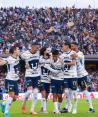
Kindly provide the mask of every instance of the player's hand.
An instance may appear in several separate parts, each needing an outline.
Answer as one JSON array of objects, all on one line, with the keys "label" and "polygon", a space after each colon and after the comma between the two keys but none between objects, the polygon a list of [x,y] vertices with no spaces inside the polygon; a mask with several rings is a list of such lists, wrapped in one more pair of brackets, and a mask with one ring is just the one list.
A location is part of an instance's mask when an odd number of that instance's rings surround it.
[{"label": "player's hand", "polygon": [[6,61],[5,61],[1,59],[0,60],[0,66],[4,66],[2,65],[6,64]]},{"label": "player's hand", "polygon": [[26,62],[25,68],[28,69],[30,68],[29,64],[27,63]]},{"label": "player's hand", "polygon": [[75,59],[79,56],[75,53],[70,56],[74,59]]},{"label": "player's hand", "polygon": [[43,67],[45,66],[45,64],[41,64],[38,66]]},{"label": "player's hand", "polygon": [[63,63],[64,65],[64,62],[60,57],[59,59],[62,65]]}]

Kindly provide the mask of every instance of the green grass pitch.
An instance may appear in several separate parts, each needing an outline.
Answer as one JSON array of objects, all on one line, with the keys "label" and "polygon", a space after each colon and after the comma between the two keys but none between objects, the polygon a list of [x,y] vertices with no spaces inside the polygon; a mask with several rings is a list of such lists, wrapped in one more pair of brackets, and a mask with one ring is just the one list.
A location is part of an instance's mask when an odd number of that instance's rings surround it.
[{"label": "green grass pitch", "polygon": [[[41,106],[40,102],[41,103],[39,100],[36,105],[36,109],[35,109],[37,113],[38,111],[38,115],[30,115],[29,112],[31,105],[31,101],[28,101],[27,104],[27,112],[26,114],[22,114],[21,111],[21,106],[22,102],[20,101],[13,102],[13,103],[10,109],[10,117],[98,117],[98,100],[96,99],[94,99],[93,102],[94,107],[96,112],[94,113],[88,113],[87,110],[88,112],[88,107],[85,100],[79,100],[78,103],[78,113],[74,115],[70,113],[59,114],[57,115],[52,113],[53,109],[53,103],[52,101],[48,101],[47,104],[47,109],[49,113],[48,114],[44,114],[40,113],[40,104]],[[0,110],[0,117],[3,117],[3,115]],[[63,101],[62,107],[64,106],[64,102]]]}]

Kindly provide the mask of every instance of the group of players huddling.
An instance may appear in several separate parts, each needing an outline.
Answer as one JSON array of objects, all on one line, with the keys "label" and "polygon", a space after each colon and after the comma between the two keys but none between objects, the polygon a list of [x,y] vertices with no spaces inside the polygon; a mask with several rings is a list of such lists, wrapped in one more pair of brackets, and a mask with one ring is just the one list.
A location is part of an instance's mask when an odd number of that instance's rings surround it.
[{"label": "group of players huddling", "polygon": [[[39,50],[39,46],[37,42],[33,42],[31,46],[31,49],[21,53],[20,52],[19,48],[14,46],[10,48],[10,55],[8,58],[4,59],[0,59],[0,66],[7,64],[8,71],[6,76],[5,83],[5,88],[9,95],[9,97],[6,101],[1,103],[1,109],[4,114],[4,117],[9,117],[9,110],[12,103],[12,102],[16,100],[18,95],[18,90],[19,68],[19,62],[20,58],[24,60],[25,60],[25,69],[26,67],[25,73],[25,77],[27,90],[24,97],[22,105],[22,112],[26,114],[26,102],[31,94],[32,96],[32,102],[30,112],[30,114],[36,115],[37,114],[35,111],[35,107],[37,100],[37,95],[40,90],[42,96],[41,101],[41,112],[46,113],[48,113],[46,107],[48,96],[50,92],[50,90],[53,95],[53,100],[54,108],[53,113],[57,114],[67,112],[71,112],[74,114],[78,113],[77,112],[77,107],[78,99],[77,95],[78,89],[82,89],[81,90],[85,95],[89,108],[88,112],[95,112],[92,103],[91,98],[87,89],[88,83],[88,74],[86,70],[85,69],[84,61],[84,57],[83,53],[79,50],[78,44],[75,42],[70,43],[67,41],[62,45],[62,49],[63,50],[59,51],[55,49],[51,51],[47,50],[49,49],[45,47],[40,48]],[[62,110],[61,108],[62,98],[62,94],[65,93],[66,99],[66,103],[64,108]],[[72,107],[71,100],[74,99],[74,102]]]}]

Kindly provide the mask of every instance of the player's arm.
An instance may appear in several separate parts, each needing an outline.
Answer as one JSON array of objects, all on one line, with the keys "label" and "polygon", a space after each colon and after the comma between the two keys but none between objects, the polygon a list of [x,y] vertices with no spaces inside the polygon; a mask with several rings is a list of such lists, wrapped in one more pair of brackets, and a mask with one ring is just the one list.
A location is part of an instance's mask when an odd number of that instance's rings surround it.
[{"label": "player's arm", "polygon": [[59,57],[59,59],[62,65],[64,65],[64,61]]},{"label": "player's arm", "polygon": [[45,64],[43,67],[47,68],[49,70],[53,73],[59,73],[58,70],[54,70],[53,67],[52,69],[50,64]]},{"label": "player's arm", "polygon": [[64,62],[65,65],[76,65],[76,60],[74,59],[73,58],[71,62]]},{"label": "player's arm", "polygon": [[60,60],[63,66],[64,65],[75,65],[76,63],[76,57],[73,57],[73,53],[71,57],[72,59],[72,61],[70,62],[64,62],[60,57]]},{"label": "player's arm", "polygon": [[28,69],[30,69],[30,67],[28,63],[26,61],[25,66],[25,68]]},{"label": "player's arm", "polygon": [[82,52],[78,54],[76,53],[75,53],[70,56],[74,59],[79,58],[81,59],[85,57],[84,56]]},{"label": "player's arm", "polygon": [[81,59],[84,58],[84,54],[82,52],[79,54],[77,54],[77,57]]},{"label": "player's arm", "polygon": [[25,62],[25,69],[29,69],[30,68],[29,64],[27,60],[27,53],[26,52],[22,52],[24,53],[20,53],[22,54],[20,55],[22,60],[26,61]]},{"label": "player's arm", "polygon": [[0,66],[2,66],[6,64],[7,62],[7,61],[0,59]]}]

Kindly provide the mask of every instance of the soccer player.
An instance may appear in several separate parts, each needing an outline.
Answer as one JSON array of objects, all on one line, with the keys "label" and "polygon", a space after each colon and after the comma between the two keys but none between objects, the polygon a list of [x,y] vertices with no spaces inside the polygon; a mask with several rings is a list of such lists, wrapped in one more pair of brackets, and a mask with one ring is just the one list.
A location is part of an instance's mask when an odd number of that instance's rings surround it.
[{"label": "soccer player", "polygon": [[[25,77],[26,81],[27,91],[25,94],[24,99],[22,105],[22,112],[25,113],[26,113],[26,102],[29,96],[32,95],[32,104],[30,112],[30,114],[35,114],[33,115],[37,114],[34,109],[37,101],[37,95],[39,90],[40,76],[40,72],[39,61],[40,55],[38,50],[39,48],[39,44],[37,42],[33,42],[31,46],[31,50],[28,50],[24,52],[21,56],[25,61],[26,65]],[[33,96],[32,94],[33,92]]]},{"label": "soccer player", "polygon": [[72,42],[71,47],[72,50],[76,51],[76,54],[74,54],[74,57],[77,58],[77,69],[78,81],[78,85],[81,90],[82,92],[83,90],[84,95],[85,93],[87,104],[88,102],[89,108],[88,112],[95,112],[94,108],[93,107],[91,98],[87,89],[89,81],[88,74],[88,73],[85,68],[85,63],[84,56],[83,52],[80,51],[78,45],[78,43],[76,42]]},{"label": "soccer player", "polygon": [[55,115],[56,114],[59,114],[61,112],[59,112],[62,101],[63,86],[63,63],[61,59],[59,57],[59,51],[57,50],[53,50],[52,52],[52,56],[51,60],[50,67],[49,66],[47,67],[51,72],[51,87],[53,95],[54,110]]},{"label": "soccer player", "polygon": [[74,103],[73,112],[71,113],[76,113],[77,101],[77,72],[76,65],[76,61],[73,57],[72,59],[72,56],[75,52],[71,50],[71,45],[70,43],[66,41],[63,45],[63,53],[60,57],[63,59],[64,63],[64,86],[66,98],[66,100],[65,109],[64,107],[61,111],[61,113],[68,112],[70,112],[72,108],[71,101],[71,100],[74,95]]},{"label": "soccer player", "polygon": [[50,70],[49,70],[43,66],[46,64],[49,65],[50,63],[50,55],[46,47],[42,47],[40,51],[40,56],[41,54],[40,61],[40,65],[44,65],[42,66],[41,67],[41,81],[40,90],[42,95],[41,104],[41,112],[46,113],[48,113],[46,107],[46,103],[48,96],[48,95],[50,92]]},{"label": "soccer player", "polygon": [[1,104],[2,110],[3,114],[4,112],[4,117],[8,117],[10,116],[9,114],[9,110],[12,103],[12,102],[16,100],[18,95],[18,82],[17,82],[19,78],[19,73],[20,69],[19,64],[19,59],[20,51],[18,47],[13,46],[13,47],[10,48],[10,53],[11,55],[7,58],[5,59],[7,60],[0,60],[0,65],[2,65],[6,64],[7,66],[7,70],[8,70],[5,81],[5,88],[7,93],[8,91],[9,96],[5,103],[4,102]]}]

